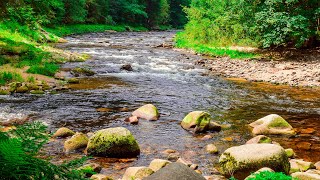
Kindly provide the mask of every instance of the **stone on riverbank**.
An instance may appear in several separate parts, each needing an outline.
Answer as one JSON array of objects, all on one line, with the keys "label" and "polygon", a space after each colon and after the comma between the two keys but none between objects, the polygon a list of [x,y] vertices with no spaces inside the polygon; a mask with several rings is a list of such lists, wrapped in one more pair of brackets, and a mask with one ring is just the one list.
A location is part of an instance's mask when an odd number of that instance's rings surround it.
[{"label": "stone on riverbank", "polygon": [[268,143],[272,143],[272,142],[271,138],[268,137],[264,135],[259,135],[247,141],[246,144],[253,144]]},{"label": "stone on riverbank", "polygon": [[211,117],[209,113],[202,111],[194,111],[192,112],[191,112],[182,120],[181,125],[184,129],[194,131],[195,133],[200,132],[204,132],[208,130],[209,130],[209,128]]},{"label": "stone on riverbank", "polygon": [[278,134],[293,135],[296,133],[295,132],[290,124],[280,116],[275,114],[271,114],[271,115],[266,116],[250,124],[251,127],[253,127],[252,133],[256,135],[263,134],[261,135],[270,134]]},{"label": "stone on riverbank", "polygon": [[87,154],[89,155],[106,157],[117,157],[121,158],[130,157],[135,157],[139,155],[140,153],[140,149],[138,144],[131,132],[125,128],[121,127],[118,127],[114,128],[110,128],[97,131],[89,140],[89,142],[87,146]]},{"label": "stone on riverbank", "polygon": [[312,162],[308,162],[304,161],[301,159],[292,159],[288,162],[290,162],[290,174],[297,172],[304,172],[314,167],[314,164]]},{"label": "stone on riverbank", "polygon": [[154,105],[150,104],[147,104],[139,108],[132,113],[132,116],[137,116],[138,118],[142,118],[148,120],[158,120],[159,118],[159,114],[158,110]]},{"label": "stone on riverbank", "polygon": [[218,151],[217,147],[213,144],[208,144],[206,147],[206,151],[211,154],[219,153],[218,152]]},{"label": "stone on riverbank", "polygon": [[88,142],[88,138],[85,134],[81,133],[77,133],[74,135],[69,139],[65,141],[64,145],[64,149],[66,153],[68,153],[75,150],[86,147]]},{"label": "stone on riverbank", "polygon": [[126,180],[139,179],[144,179],[144,178],[149,176],[155,172],[151,169],[147,167],[129,167],[125,172],[124,176],[123,176],[122,180]]},{"label": "stone on riverbank", "polygon": [[283,172],[288,174],[290,169],[290,165],[286,154],[284,149],[280,146],[272,144],[247,144],[245,145],[232,147],[226,150],[221,156],[219,161],[223,175],[229,175],[233,173],[236,178],[241,177],[243,178],[248,176],[252,172],[264,167],[268,167],[278,172]]},{"label": "stone on riverbank", "polygon": [[159,170],[150,176],[147,177],[143,180],[205,180],[205,178],[184,164],[175,162],[176,163],[172,163]]},{"label": "stone on riverbank", "polygon": [[60,128],[54,133],[52,137],[56,138],[57,137],[65,137],[72,136],[76,133],[75,132],[65,127],[61,127],[63,128]]},{"label": "stone on riverbank", "polygon": [[300,180],[319,180],[320,178],[320,174],[313,171],[308,171],[306,172],[297,172],[290,175],[294,178],[296,178]]},{"label": "stone on riverbank", "polygon": [[91,176],[90,179],[95,180],[112,180],[114,179],[106,175],[102,174],[95,174]]},{"label": "stone on riverbank", "polygon": [[162,168],[171,163],[170,161],[161,159],[156,159],[152,160],[149,166],[149,168],[153,170],[155,172]]}]

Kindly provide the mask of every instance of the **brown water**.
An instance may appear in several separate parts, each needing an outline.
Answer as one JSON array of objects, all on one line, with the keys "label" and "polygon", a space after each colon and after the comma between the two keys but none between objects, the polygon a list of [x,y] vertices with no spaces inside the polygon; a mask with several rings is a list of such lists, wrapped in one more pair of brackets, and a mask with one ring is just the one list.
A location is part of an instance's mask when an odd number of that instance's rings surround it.
[{"label": "brown water", "polygon": [[[177,150],[181,157],[200,165],[200,169],[206,175],[210,174],[210,170],[217,162],[220,155],[208,155],[203,148],[209,143],[214,143],[221,152],[231,146],[243,144],[252,137],[250,130],[247,124],[268,114],[275,113],[284,117],[298,130],[309,128],[313,128],[317,131],[313,134],[299,134],[294,137],[286,137],[272,136],[272,138],[286,148],[294,148],[299,158],[314,161],[320,160],[320,141],[319,137],[320,123],[320,91],[316,89],[306,89],[283,86],[274,86],[262,83],[251,83],[227,80],[217,77],[210,77],[203,75],[207,72],[200,67],[194,66],[194,62],[202,57],[190,54],[183,51],[154,47],[164,43],[170,43],[175,32],[145,32],[137,33],[130,32],[126,33],[97,33],[68,37],[68,42],[60,47],[76,52],[91,54],[92,59],[85,62],[64,64],[62,68],[88,67],[98,73],[93,77],[81,79],[81,85],[70,85],[72,90],[55,94],[48,94],[43,96],[33,95],[0,96],[1,110],[5,111],[27,113],[33,112],[36,118],[48,123],[52,132],[63,125],[76,131],[91,132],[104,128],[120,126],[128,128],[136,138],[141,147],[141,155],[136,159],[118,159],[96,158],[91,161],[98,162],[104,166],[104,172],[111,174],[116,178],[121,177],[125,169],[130,166],[147,166],[153,158],[166,158],[162,151],[169,148]],[[232,128],[216,133],[211,133],[214,138],[204,141],[200,138],[206,134],[196,136],[182,129],[179,124],[181,120],[187,113],[195,110],[202,110],[210,112],[215,120],[222,124],[231,124]],[[147,103],[152,103],[159,108],[161,115],[160,120],[153,122],[140,120],[139,125],[128,125],[123,120],[129,116],[131,111]],[[62,140],[52,142],[48,145],[49,155],[55,155],[54,161],[62,160],[82,155],[80,152],[65,156],[63,152]],[[312,144],[310,151],[299,149],[296,145],[302,142],[308,142]],[[133,72],[120,71],[120,67],[125,64],[132,64]]]}]

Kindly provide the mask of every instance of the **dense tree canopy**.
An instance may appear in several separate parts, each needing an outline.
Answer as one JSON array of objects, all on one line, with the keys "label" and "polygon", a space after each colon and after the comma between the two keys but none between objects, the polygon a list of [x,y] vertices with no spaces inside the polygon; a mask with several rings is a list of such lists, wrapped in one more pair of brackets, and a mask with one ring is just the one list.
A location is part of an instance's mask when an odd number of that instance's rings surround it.
[{"label": "dense tree canopy", "polygon": [[310,46],[316,44],[316,38],[319,33],[320,5],[320,1],[318,0],[233,0],[228,1],[222,0],[192,0],[191,7],[184,10],[188,13],[189,22],[186,27],[186,32],[185,37],[196,42],[222,46],[238,44],[245,45],[255,45],[264,47],[268,47],[288,45],[294,45],[298,47]]},{"label": "dense tree canopy", "polygon": [[18,21],[29,21],[33,19],[43,24],[49,25],[64,24],[90,23],[109,24],[121,24],[136,25],[154,28],[159,28],[159,26],[166,26],[181,27],[186,21],[185,14],[182,9],[190,4],[190,0],[48,0],[44,1],[34,0],[4,0],[0,3],[1,17],[6,17],[14,19]]}]

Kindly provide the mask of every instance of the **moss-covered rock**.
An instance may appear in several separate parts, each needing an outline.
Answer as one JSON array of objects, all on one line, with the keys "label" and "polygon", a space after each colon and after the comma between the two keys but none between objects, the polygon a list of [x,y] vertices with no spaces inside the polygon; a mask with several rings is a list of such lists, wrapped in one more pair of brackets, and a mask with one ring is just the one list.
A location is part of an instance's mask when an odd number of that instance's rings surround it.
[{"label": "moss-covered rock", "polygon": [[247,141],[246,144],[252,144],[267,143],[272,143],[272,139],[264,135],[259,135]]},{"label": "moss-covered rock", "polygon": [[125,128],[121,127],[117,127],[115,128],[110,128],[97,131],[89,140],[89,142],[87,148],[87,154],[89,155],[106,157],[135,157],[139,155],[140,153],[140,149],[138,144],[131,132]]},{"label": "moss-covered rock", "polygon": [[80,80],[76,78],[71,78],[67,80],[68,83],[73,84],[79,84],[80,82]]},{"label": "moss-covered rock", "polygon": [[25,93],[29,91],[28,87],[24,85],[23,86],[17,87],[15,91],[17,93]]},{"label": "moss-covered rock", "polygon": [[287,174],[289,173],[290,167],[289,161],[284,149],[280,146],[272,144],[248,144],[240,146],[232,147],[226,150],[221,156],[219,161],[223,175],[229,175],[233,174],[237,178],[241,177],[242,178],[247,177],[252,172],[256,171],[261,168],[268,167],[278,172],[283,172]]},{"label": "moss-covered rock", "polygon": [[125,172],[124,176],[123,176],[122,180],[127,180],[142,179],[149,176],[155,172],[151,169],[147,167],[129,167]]},{"label": "moss-covered rock", "polygon": [[0,95],[9,95],[10,94],[9,90],[0,90]]},{"label": "moss-covered rock", "polygon": [[95,75],[95,72],[87,68],[83,67],[78,67],[73,69],[72,68],[71,75],[72,73],[75,77],[84,76],[82,75],[87,76],[91,76]]},{"label": "moss-covered rock", "polygon": [[66,153],[68,153],[75,150],[86,147],[88,143],[88,138],[85,134],[81,133],[77,133],[74,135],[69,139],[65,141],[64,145],[64,149]]},{"label": "moss-covered rock", "polygon": [[280,116],[275,114],[271,114],[256,121],[250,124],[251,127],[253,127],[252,133],[256,135],[263,134],[279,134],[294,135],[295,133],[292,126],[284,119]]},{"label": "moss-covered rock", "polygon": [[132,113],[133,116],[137,116],[138,118],[142,118],[148,120],[158,120],[159,116],[159,114],[158,110],[154,105],[150,104],[147,104],[139,108]]},{"label": "moss-covered rock", "polygon": [[286,149],[285,148],[286,155],[287,153],[288,158],[293,158],[295,155],[294,150],[290,148]]},{"label": "moss-covered rock", "polygon": [[38,95],[42,95],[46,93],[42,90],[32,90],[31,89],[30,94]]},{"label": "moss-covered rock", "polygon": [[304,161],[301,159],[291,159],[290,162],[290,174],[297,172],[304,172],[314,167],[314,164],[312,162],[308,162]]},{"label": "moss-covered rock", "polygon": [[171,163],[170,161],[161,159],[156,159],[152,160],[149,166],[149,168],[153,170],[155,172],[162,168]]},{"label": "moss-covered rock", "polygon": [[202,111],[194,111],[192,112],[191,112],[182,120],[181,125],[184,129],[189,130],[191,130],[197,133],[198,132],[203,132],[208,130],[209,128],[211,117],[209,113]]},{"label": "moss-covered rock", "polygon": [[54,139],[56,137],[65,137],[72,136],[76,133],[68,128],[64,127],[61,128],[59,128],[53,135]]}]

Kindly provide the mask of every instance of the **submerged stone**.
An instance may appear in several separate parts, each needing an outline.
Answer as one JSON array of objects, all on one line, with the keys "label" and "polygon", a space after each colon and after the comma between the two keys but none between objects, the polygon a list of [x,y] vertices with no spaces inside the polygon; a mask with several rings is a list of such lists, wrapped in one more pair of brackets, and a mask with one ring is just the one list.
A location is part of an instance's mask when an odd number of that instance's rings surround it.
[{"label": "submerged stone", "polygon": [[87,154],[92,156],[113,157],[123,158],[128,157],[135,157],[139,155],[140,153],[140,149],[138,144],[131,132],[125,128],[121,127],[117,127],[115,128],[110,128],[97,131],[89,140],[89,142],[87,148]]}]

